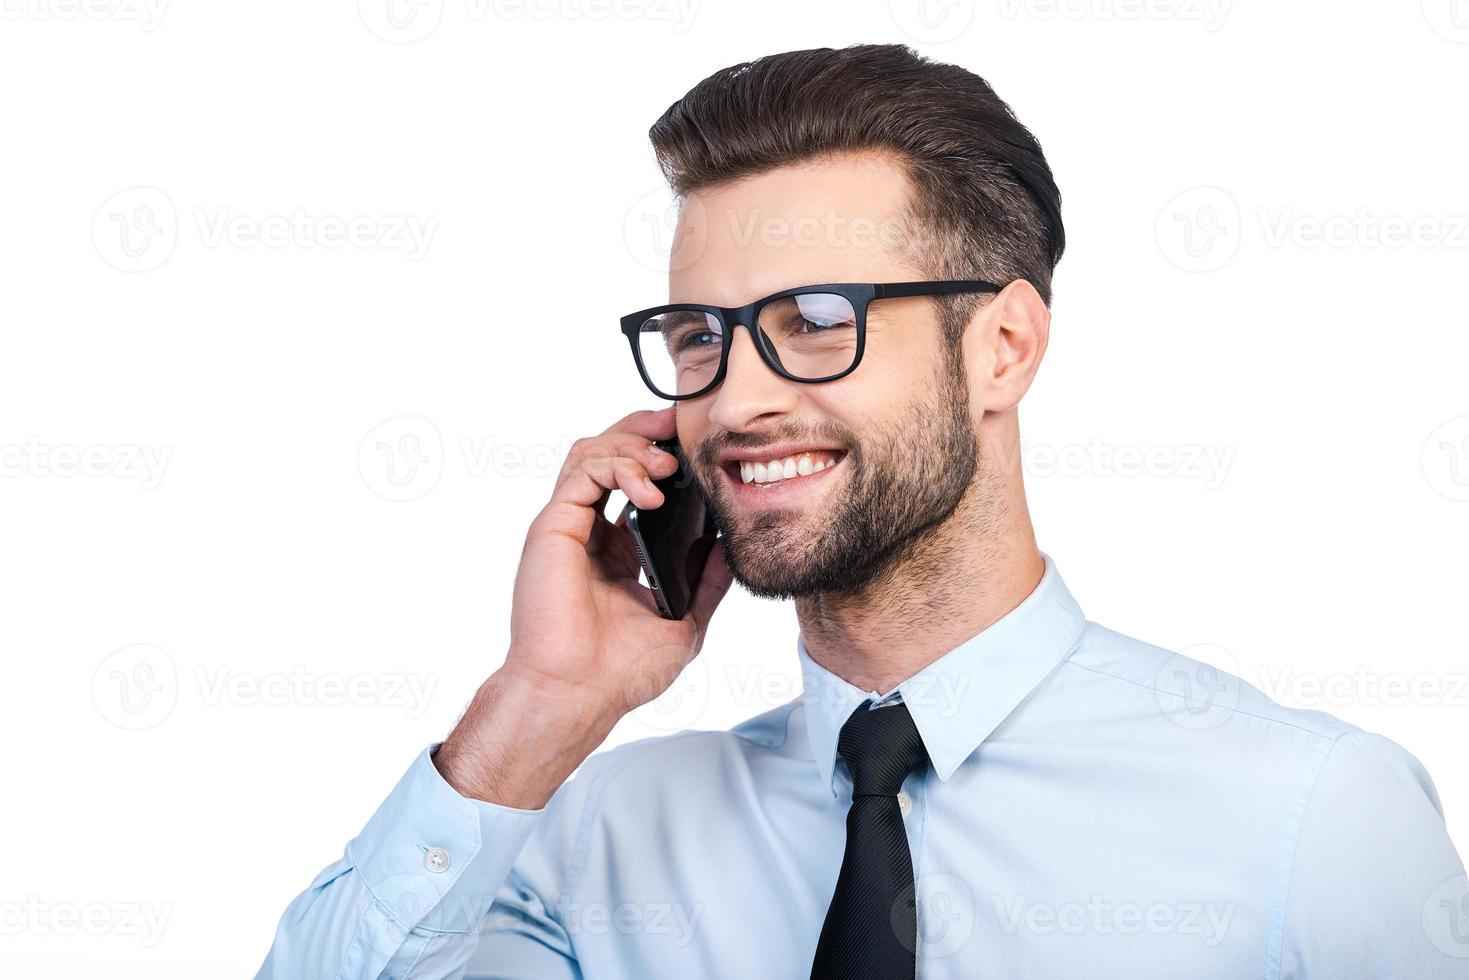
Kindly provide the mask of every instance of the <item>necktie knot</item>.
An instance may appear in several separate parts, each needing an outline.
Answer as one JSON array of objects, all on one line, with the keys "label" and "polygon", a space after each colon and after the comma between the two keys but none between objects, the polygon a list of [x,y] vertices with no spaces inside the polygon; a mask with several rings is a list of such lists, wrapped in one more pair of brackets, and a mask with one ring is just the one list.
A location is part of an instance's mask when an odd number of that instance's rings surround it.
[{"label": "necktie knot", "polygon": [[853,779],[853,796],[896,796],[907,776],[919,765],[928,761],[926,750],[906,704],[902,702],[879,708],[869,708],[870,699],[855,709],[840,731],[837,751],[847,763]]}]

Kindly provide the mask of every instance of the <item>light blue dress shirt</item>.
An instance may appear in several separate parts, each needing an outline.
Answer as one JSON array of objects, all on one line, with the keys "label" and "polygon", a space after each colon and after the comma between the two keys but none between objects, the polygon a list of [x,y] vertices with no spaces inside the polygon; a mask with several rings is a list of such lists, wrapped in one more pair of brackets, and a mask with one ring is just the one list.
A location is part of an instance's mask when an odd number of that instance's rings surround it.
[{"label": "light blue dress shirt", "polygon": [[[916,879],[919,978],[1164,978],[1168,980],[1469,978],[1469,880],[1446,832],[1436,791],[1421,765],[1396,743],[1319,712],[1284,708],[1232,675],[1087,622],[1047,555],[1043,580],[1021,606],[887,693],[907,702],[931,761],[908,777],[900,798]],[[462,798],[438,774],[426,749],[358,835],[285,910],[259,979],[472,977],[649,980],[806,978],[841,865],[852,783],[835,749],[841,724],[874,692],[863,692],[814,664],[798,636],[803,695],[725,732],[691,731],[629,743],[591,756],[541,810],[518,809]]]}]

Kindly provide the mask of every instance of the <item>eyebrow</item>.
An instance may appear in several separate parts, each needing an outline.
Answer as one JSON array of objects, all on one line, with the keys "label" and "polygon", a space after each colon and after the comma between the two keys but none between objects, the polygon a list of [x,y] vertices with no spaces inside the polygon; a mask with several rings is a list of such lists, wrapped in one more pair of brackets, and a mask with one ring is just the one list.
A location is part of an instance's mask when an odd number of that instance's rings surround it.
[{"label": "eyebrow", "polygon": [[694,322],[707,323],[707,317],[704,312],[695,310],[676,310],[660,315],[658,327],[662,332]]}]

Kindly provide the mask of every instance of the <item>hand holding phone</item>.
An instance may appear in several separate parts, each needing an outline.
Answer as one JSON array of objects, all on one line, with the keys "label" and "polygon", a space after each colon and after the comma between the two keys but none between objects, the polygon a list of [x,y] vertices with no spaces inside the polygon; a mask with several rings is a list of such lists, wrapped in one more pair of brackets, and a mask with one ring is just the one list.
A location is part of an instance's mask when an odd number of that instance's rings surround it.
[{"label": "hand holding phone", "polygon": [[658,447],[677,456],[681,464],[675,473],[653,482],[664,495],[663,504],[651,510],[640,509],[629,499],[621,518],[633,536],[641,566],[662,616],[669,619],[682,619],[697,585],[717,532],[704,497],[687,465],[678,442],[675,438],[656,442]]},{"label": "hand holding phone", "polygon": [[[638,582],[641,564],[633,536],[624,520],[610,521],[604,513],[612,490],[622,489],[639,513],[636,519],[646,536],[653,516],[679,492],[676,479],[666,492],[653,482],[675,476],[680,460],[652,445],[677,435],[673,409],[634,412],[598,435],[576,440],[559,474],[550,500],[529,525],[517,570],[510,619],[510,646],[503,665],[488,678],[433,759],[444,777],[462,794],[508,806],[540,807],[583,759],[598,747],[621,717],[663,693],[702,647],[709,621],[732,581],[718,542],[713,543],[696,573],[683,575],[689,594],[681,618],[666,618],[650,589]],[[665,601],[679,573],[656,568]],[[657,539],[671,543],[683,535],[680,531]],[[679,506],[664,515],[689,514]]]}]

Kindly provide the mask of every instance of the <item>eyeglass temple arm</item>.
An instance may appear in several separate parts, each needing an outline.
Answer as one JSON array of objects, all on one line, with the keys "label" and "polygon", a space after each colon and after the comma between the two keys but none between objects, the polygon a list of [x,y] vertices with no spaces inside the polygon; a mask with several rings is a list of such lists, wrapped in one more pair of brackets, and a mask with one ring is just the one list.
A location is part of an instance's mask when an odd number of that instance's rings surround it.
[{"label": "eyeglass temple arm", "polygon": [[928,281],[876,284],[874,299],[909,297],[913,296],[969,292],[999,292],[1004,288],[997,284],[980,280],[937,280]]}]

